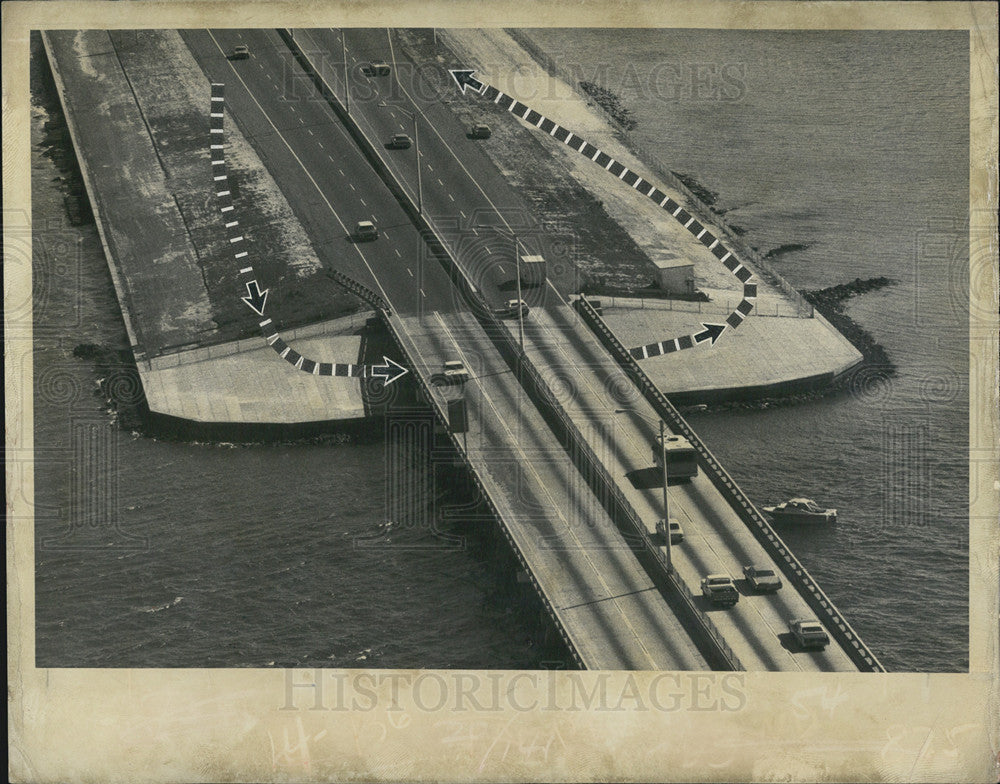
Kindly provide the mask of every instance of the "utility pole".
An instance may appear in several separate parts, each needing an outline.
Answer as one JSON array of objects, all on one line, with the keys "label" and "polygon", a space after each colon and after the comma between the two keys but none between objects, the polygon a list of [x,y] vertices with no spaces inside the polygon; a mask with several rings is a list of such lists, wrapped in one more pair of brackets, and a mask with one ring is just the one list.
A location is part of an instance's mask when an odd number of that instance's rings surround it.
[{"label": "utility pole", "polygon": [[668,503],[668,477],[665,424],[661,418],[660,423],[660,435],[661,459],[663,482],[664,523],[665,527],[665,543],[666,563],[668,570],[672,568],[671,538],[669,508]]}]

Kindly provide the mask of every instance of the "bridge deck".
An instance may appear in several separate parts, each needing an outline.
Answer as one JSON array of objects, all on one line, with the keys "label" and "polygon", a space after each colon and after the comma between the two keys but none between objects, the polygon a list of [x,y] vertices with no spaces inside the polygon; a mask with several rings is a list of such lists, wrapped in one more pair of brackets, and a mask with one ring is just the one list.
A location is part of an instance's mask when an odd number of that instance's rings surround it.
[{"label": "bridge deck", "polygon": [[[525,394],[520,385],[471,314],[432,314],[426,317],[407,317],[399,320],[414,369],[429,384],[447,358],[463,361],[473,377],[464,388],[470,431],[462,438],[467,458],[481,476],[510,533],[538,583],[576,647],[585,666],[594,669],[706,669],[708,665],[661,594],[635,558],[624,539]],[[439,405],[446,408],[448,398],[463,396],[455,387],[441,387],[433,393]]]}]

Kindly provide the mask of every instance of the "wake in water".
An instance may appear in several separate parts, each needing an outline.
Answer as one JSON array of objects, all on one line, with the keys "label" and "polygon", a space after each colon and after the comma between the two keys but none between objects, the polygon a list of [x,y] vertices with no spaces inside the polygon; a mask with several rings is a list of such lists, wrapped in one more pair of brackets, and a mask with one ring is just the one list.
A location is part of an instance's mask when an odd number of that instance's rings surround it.
[{"label": "wake in water", "polygon": [[134,608],[136,612],[151,613],[158,612],[162,610],[168,609],[180,603],[184,598],[179,596],[174,598],[171,602],[162,605],[149,607],[142,607]]}]

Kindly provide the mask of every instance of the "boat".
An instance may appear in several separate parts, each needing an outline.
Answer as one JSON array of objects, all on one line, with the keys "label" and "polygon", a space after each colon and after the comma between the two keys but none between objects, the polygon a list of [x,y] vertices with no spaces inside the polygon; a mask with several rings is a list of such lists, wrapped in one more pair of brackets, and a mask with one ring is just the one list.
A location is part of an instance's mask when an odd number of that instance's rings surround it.
[{"label": "boat", "polygon": [[774,520],[779,521],[816,523],[835,522],[837,518],[837,510],[823,508],[808,498],[793,498],[786,502],[772,506],[764,506],[763,511],[770,515]]}]

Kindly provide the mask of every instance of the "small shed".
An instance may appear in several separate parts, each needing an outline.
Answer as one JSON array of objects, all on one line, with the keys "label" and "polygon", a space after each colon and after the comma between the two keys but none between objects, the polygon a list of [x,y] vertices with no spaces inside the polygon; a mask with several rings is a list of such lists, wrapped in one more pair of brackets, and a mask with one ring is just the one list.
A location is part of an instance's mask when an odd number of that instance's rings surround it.
[{"label": "small shed", "polygon": [[695,288],[694,264],[689,260],[671,253],[667,253],[653,260],[656,270],[655,284],[660,290],[674,294],[694,295]]}]

